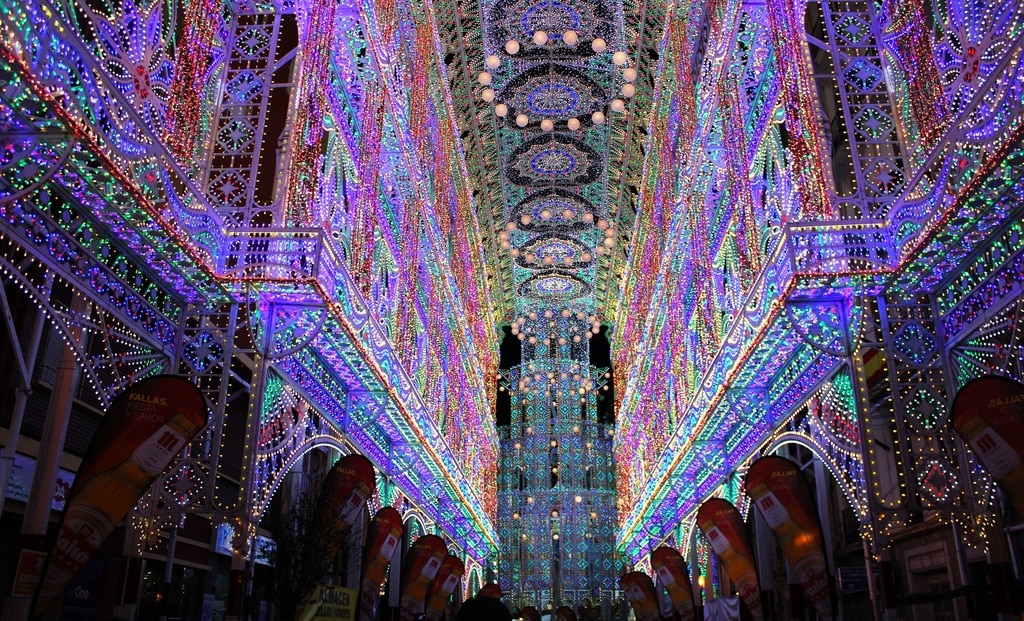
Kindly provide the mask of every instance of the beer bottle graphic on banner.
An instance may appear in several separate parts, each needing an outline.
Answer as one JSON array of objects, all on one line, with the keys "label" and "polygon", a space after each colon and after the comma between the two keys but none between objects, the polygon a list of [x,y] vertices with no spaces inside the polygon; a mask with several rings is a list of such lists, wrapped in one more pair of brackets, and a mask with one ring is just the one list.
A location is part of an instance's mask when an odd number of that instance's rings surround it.
[{"label": "beer bottle graphic on banner", "polygon": [[991,475],[1000,485],[1007,499],[1020,515],[1024,515],[1024,461],[1002,436],[986,422],[982,416],[974,416],[963,423],[959,431],[964,440],[968,444]]},{"label": "beer bottle graphic on banner", "polygon": [[822,553],[809,544],[816,541],[816,536],[800,527],[775,495],[768,491],[756,501],[766,522],[775,533],[786,559],[797,559],[793,566],[793,572],[803,584],[810,585],[808,595],[814,602],[823,595],[816,590],[820,589],[827,596],[828,582],[825,559]]},{"label": "beer bottle graphic on banner", "polygon": [[760,592],[756,571],[750,559],[736,550],[723,533],[715,526],[711,526],[704,529],[709,543],[735,584],[737,592],[747,605],[755,619],[761,619],[763,615],[760,605]]},{"label": "beer bottle graphic on banner", "polygon": [[97,474],[83,485],[70,500],[49,564],[46,576],[40,588],[40,599],[55,598],[85,562],[93,554],[154,480],[201,427],[201,422],[181,410],[177,410],[166,423],[141,444],[123,462],[108,470]]}]

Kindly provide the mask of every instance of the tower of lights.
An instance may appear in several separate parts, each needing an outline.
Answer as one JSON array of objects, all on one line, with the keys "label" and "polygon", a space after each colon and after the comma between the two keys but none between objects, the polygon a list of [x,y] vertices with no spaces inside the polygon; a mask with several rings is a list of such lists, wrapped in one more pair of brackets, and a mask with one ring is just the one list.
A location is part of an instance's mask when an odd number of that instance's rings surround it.
[{"label": "tower of lights", "polygon": [[612,456],[612,423],[597,420],[597,394],[608,387],[609,371],[590,364],[590,338],[601,329],[595,317],[563,309],[548,309],[529,313],[516,319],[511,329],[522,341],[522,362],[501,374],[500,389],[510,392],[511,424],[499,428],[500,443],[498,521],[501,546],[498,583],[516,608],[532,604],[539,609],[562,605],[596,605],[616,588],[617,573],[614,560],[615,477]]}]

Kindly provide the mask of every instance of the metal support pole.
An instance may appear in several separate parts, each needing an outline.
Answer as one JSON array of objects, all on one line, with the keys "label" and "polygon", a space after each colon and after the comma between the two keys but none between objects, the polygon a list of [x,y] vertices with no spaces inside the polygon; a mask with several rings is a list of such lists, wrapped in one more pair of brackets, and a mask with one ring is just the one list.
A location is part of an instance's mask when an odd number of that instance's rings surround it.
[{"label": "metal support pole", "polygon": [[[51,514],[52,500],[57,470],[62,453],[73,402],[73,396],[78,382],[80,371],[73,347],[64,347],[57,367],[36,461],[36,465],[22,524],[22,548],[20,556],[31,555],[33,550],[45,549],[46,534]],[[28,621],[31,612],[32,598],[12,594],[8,601],[4,614],[5,621]],[[74,295],[68,315],[73,318],[89,316],[90,304],[83,296]],[[69,340],[73,343],[80,340],[83,329],[80,324],[74,323],[69,326]]]},{"label": "metal support pole", "polygon": [[11,420],[6,441],[0,459],[0,514],[3,514],[7,486],[13,467],[13,463],[20,440],[20,434],[28,398],[32,391],[31,380],[34,370],[43,328],[45,324],[45,314],[41,311],[37,312],[27,347],[28,357],[23,359],[21,355],[21,348],[12,315],[5,294],[0,290],[0,299],[3,303],[5,321],[10,337],[11,347],[15,350],[20,374],[20,379],[11,413]]}]

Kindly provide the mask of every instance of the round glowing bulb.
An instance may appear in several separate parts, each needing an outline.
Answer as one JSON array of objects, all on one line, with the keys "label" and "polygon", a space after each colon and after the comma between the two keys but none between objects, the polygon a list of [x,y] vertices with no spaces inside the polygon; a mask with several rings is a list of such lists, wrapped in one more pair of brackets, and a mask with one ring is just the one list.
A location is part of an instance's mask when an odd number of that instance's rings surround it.
[{"label": "round glowing bulb", "polygon": [[612,111],[617,112],[623,112],[625,108],[625,102],[621,99],[616,98],[611,102],[610,107]]},{"label": "round glowing bulb", "polygon": [[614,246],[615,242],[614,238],[610,237],[607,237],[603,242],[604,246],[610,249]]},{"label": "round glowing bulb", "polygon": [[595,38],[592,42],[591,46],[594,52],[599,53],[603,52],[606,48],[608,46],[603,38]]},{"label": "round glowing bulb", "polygon": [[552,215],[552,213],[549,209],[545,208],[540,211],[539,215],[541,219],[546,221],[550,219]]},{"label": "round glowing bulb", "polygon": [[515,121],[517,126],[522,127],[526,127],[529,121],[527,115],[521,113],[517,115]]},{"label": "round glowing bulb", "polygon": [[485,88],[481,93],[481,97],[484,101],[489,103],[493,101],[495,97],[495,91],[490,88]]},{"label": "round glowing bulb", "polygon": [[613,54],[613,63],[617,66],[623,66],[627,64],[629,60],[628,55],[622,51],[618,51]]},{"label": "round glowing bulb", "polygon": [[575,214],[573,210],[569,209],[565,209],[562,213],[563,220],[571,220]]},{"label": "round glowing bulb", "polygon": [[608,228],[608,223],[607,221],[603,219],[599,219],[597,222],[597,228],[604,230]]},{"label": "round glowing bulb", "polygon": [[627,82],[631,82],[635,81],[637,77],[637,70],[631,67],[628,67],[623,70],[623,79]]},{"label": "round glowing bulb", "polygon": [[520,50],[520,45],[518,41],[513,39],[506,42],[505,47],[506,52],[511,55],[517,54]]},{"label": "round glowing bulb", "polygon": [[569,130],[574,131],[579,129],[580,125],[580,121],[576,118],[570,118],[567,122],[567,126]]},{"label": "round glowing bulb", "polygon": [[532,220],[532,216],[529,214],[523,214],[520,219],[520,221],[525,225],[529,225]]},{"label": "round glowing bulb", "polygon": [[581,259],[585,262],[589,262],[592,258],[592,256],[589,252],[585,252],[581,255]]},{"label": "round glowing bulb", "polygon": [[629,98],[634,96],[636,90],[634,84],[630,83],[625,83],[622,87],[621,92],[624,97]]},{"label": "round glowing bulb", "polygon": [[594,218],[593,213],[589,212],[587,212],[582,216],[582,220],[586,223],[591,224],[594,222]]},{"label": "round glowing bulb", "polygon": [[478,76],[478,82],[482,85],[486,86],[490,84],[492,79],[490,73],[483,71]]},{"label": "round glowing bulb", "polygon": [[542,30],[538,30],[534,32],[532,39],[534,44],[538,46],[542,46],[546,44],[548,40],[548,36],[546,32]]},{"label": "round glowing bulb", "polygon": [[565,44],[571,46],[575,46],[578,41],[578,33],[571,29],[564,32],[562,36],[562,39]]},{"label": "round glowing bulb", "polygon": [[595,111],[592,115],[592,120],[594,124],[600,125],[605,122],[605,116],[603,112],[599,111]]},{"label": "round glowing bulb", "polygon": [[507,250],[511,247],[511,243],[509,240],[505,239],[500,242],[500,247]]},{"label": "round glowing bulb", "polygon": [[543,119],[540,125],[542,130],[546,132],[552,131],[554,126],[552,119]]},{"label": "round glowing bulb", "polygon": [[486,57],[485,65],[490,69],[497,69],[500,65],[500,58],[496,55],[490,55]]},{"label": "round glowing bulb", "polygon": [[514,231],[517,229],[517,225],[515,224],[516,223],[511,221],[506,223],[505,228],[508,231]]},{"label": "round glowing bulb", "polygon": [[503,103],[500,103],[495,106],[494,113],[499,117],[504,117],[508,114],[508,109],[507,105]]},{"label": "round glowing bulb", "polygon": [[520,250],[517,248],[512,248],[510,252],[511,256],[514,258],[518,258],[520,255]]}]

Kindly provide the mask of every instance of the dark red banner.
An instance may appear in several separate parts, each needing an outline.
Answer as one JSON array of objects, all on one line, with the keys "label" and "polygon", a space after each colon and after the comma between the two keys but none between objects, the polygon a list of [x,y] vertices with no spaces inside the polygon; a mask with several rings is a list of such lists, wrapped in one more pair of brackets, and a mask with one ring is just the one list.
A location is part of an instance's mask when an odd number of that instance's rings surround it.
[{"label": "dark red banner", "polygon": [[692,586],[687,565],[679,552],[663,545],[651,552],[652,569],[667,591],[675,612],[679,615],[680,621],[693,621],[695,617]]},{"label": "dark red banner", "polygon": [[387,569],[400,545],[403,532],[403,526],[400,514],[393,507],[383,507],[375,515],[369,525],[363,560],[363,568],[360,592],[360,612],[362,619],[368,621],[373,619],[373,611],[379,596],[380,589],[386,576]]},{"label": "dark red banner", "polygon": [[638,621],[660,621],[658,598],[651,577],[642,572],[635,571],[625,574],[620,578],[619,583],[624,592],[626,598],[632,606],[636,617]]},{"label": "dark red banner", "polygon": [[73,483],[55,544],[38,590],[32,617],[36,619],[56,619],[60,617],[64,587],[159,476],[207,423],[206,399],[196,386],[184,378],[170,375],[161,375],[142,380],[131,385],[113,401],[102,420]]},{"label": "dark red banner", "polygon": [[823,548],[821,529],[809,485],[796,464],[785,458],[773,456],[759,458],[750,466],[745,481],[745,491],[778,540],[786,558],[821,618],[832,619],[831,590]]},{"label": "dark red banner", "polygon": [[427,598],[425,617],[426,621],[438,621],[444,615],[445,609],[451,596],[460,583],[465,571],[463,562],[457,556],[449,555],[444,558],[433,583],[433,586]]},{"label": "dark red banner", "polygon": [[311,530],[312,533],[333,533],[324,542],[325,555],[329,558],[335,558],[342,541],[342,533],[350,528],[368,499],[376,489],[375,469],[369,459],[362,455],[352,454],[340,458],[329,471],[321,487],[317,500],[315,512],[317,527]]},{"label": "dark red banner", "polygon": [[495,583],[487,583],[482,586],[478,593],[479,596],[482,596],[500,600],[503,596],[503,592],[499,585]]},{"label": "dark red banner", "polygon": [[560,606],[555,611],[555,621],[577,621],[577,616],[574,610],[567,606]]},{"label": "dark red banner", "polygon": [[1020,516],[1024,516],[1024,385],[1011,379],[995,376],[986,376],[969,381],[957,393],[952,405],[952,426],[978,458],[984,467],[1000,486],[1010,503]]},{"label": "dark red banner", "polygon": [[753,553],[742,517],[733,504],[721,498],[711,498],[703,503],[697,512],[697,524],[724,566],[726,573],[735,585],[740,597],[755,619],[759,621],[763,618],[762,604]]},{"label": "dark red banner", "polygon": [[400,621],[413,621],[417,615],[424,611],[426,597],[448,551],[444,542],[439,536],[427,534],[418,538],[410,548],[403,566],[400,601]]}]

